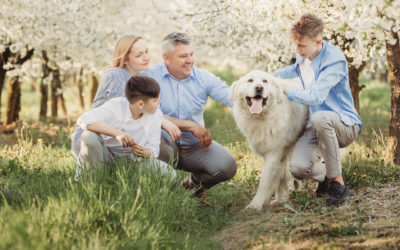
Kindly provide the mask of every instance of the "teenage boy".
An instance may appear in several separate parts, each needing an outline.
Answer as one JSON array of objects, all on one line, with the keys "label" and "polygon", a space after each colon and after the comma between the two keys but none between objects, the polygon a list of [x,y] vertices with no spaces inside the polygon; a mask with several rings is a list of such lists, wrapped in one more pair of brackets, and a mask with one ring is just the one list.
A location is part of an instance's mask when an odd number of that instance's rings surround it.
[{"label": "teenage boy", "polygon": [[[310,118],[306,129],[296,146],[291,161],[291,172],[294,177],[301,180],[310,178],[319,182],[316,192],[317,197],[328,195],[326,202],[327,206],[338,206],[344,203],[346,197],[350,196],[350,192],[343,181],[340,148],[346,147],[353,142],[361,131],[361,120],[355,108],[349,85],[348,69],[345,57],[340,50],[328,42],[322,39],[323,33],[323,22],[313,14],[305,14],[291,27],[291,37],[296,47],[296,63],[275,72],[276,77],[289,78],[300,77],[304,89],[292,88],[283,84],[284,92],[289,100],[299,103],[309,105]],[[324,158],[325,164],[316,164],[320,155]]]},{"label": "teenage boy", "polygon": [[81,138],[81,147],[79,155],[79,160],[84,164],[79,164],[76,173],[76,179],[80,175],[83,165],[91,168],[95,167],[104,162],[110,162],[114,156],[123,157],[138,161],[147,161],[147,165],[153,164],[160,167],[162,172],[171,174],[172,178],[175,178],[175,171],[165,163],[155,159],[159,154],[159,150],[161,131],[162,114],[158,107],[160,101],[159,97],[160,91],[160,87],[154,79],[143,76],[133,76],[128,80],[125,90],[125,97],[117,97],[109,100],[99,107],[90,110],[78,118],[77,124],[85,130]]}]

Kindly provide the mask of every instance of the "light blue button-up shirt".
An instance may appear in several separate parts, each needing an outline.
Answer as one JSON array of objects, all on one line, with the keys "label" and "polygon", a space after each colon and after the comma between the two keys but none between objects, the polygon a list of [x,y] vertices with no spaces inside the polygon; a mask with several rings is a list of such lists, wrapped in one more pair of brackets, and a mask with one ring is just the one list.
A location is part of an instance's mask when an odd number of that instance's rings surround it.
[{"label": "light blue button-up shirt", "polygon": [[338,113],[343,123],[350,126],[356,124],[360,124],[360,132],[362,124],[361,120],[355,108],[349,84],[347,63],[344,55],[340,50],[328,42],[324,40],[322,49],[315,59],[311,63],[310,65],[315,73],[315,79],[312,81],[309,89],[305,89],[299,66],[303,59],[297,52],[296,55],[296,63],[274,72],[275,76],[285,79],[299,77],[303,85],[303,89],[293,88],[288,91],[287,98],[294,102],[309,105],[310,116],[319,111],[332,111]]},{"label": "light blue button-up shirt", "polygon": [[[142,74],[153,78],[160,84],[160,96],[161,102],[160,107],[163,114],[179,119],[193,121],[203,126],[204,126],[204,120],[203,116],[205,109],[208,97],[210,97],[214,100],[230,107],[234,106],[229,99],[229,88],[224,81],[207,71],[193,66],[191,75],[186,78],[179,81],[169,73],[164,62],[155,65]],[[200,142],[198,138],[194,136],[191,132],[182,132],[182,137],[176,142],[181,145],[192,145]]]}]

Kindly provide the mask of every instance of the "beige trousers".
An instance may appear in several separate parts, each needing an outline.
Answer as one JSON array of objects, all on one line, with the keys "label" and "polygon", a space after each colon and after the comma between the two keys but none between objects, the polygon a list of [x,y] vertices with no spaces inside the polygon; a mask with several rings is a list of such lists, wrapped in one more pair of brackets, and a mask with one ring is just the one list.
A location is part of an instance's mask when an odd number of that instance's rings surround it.
[{"label": "beige trousers", "polygon": [[120,154],[117,152],[111,152],[108,147],[104,145],[102,137],[97,133],[87,130],[82,133],[81,140],[81,146],[77,160],[78,161],[75,178],[77,180],[81,174],[84,169],[88,168],[92,168],[101,167],[105,163],[112,163],[113,158],[116,156],[123,157],[137,161],[143,162],[146,167],[151,168],[156,168],[160,169],[161,173],[166,175],[170,175],[172,180],[175,180],[176,174],[173,168],[164,162],[157,159],[148,159],[144,160],[140,158],[140,159],[130,154]]},{"label": "beige trousers", "polygon": [[290,170],[293,176],[297,179],[302,180],[311,178],[319,182],[323,181],[325,177],[332,178],[336,177],[342,173],[341,158],[340,148],[344,148],[351,144],[357,137],[359,133],[360,127],[358,124],[351,126],[344,124],[337,113],[330,111],[321,111],[315,113],[311,118],[311,127],[306,128],[305,132],[296,145],[291,159]]}]

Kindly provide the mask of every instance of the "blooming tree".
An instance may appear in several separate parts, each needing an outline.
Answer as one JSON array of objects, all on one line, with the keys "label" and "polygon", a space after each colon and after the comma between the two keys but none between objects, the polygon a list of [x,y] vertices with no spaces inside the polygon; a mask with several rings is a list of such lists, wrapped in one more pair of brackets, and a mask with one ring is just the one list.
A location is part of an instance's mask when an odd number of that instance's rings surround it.
[{"label": "blooming tree", "polygon": [[385,40],[387,63],[388,64],[389,80],[391,87],[391,110],[389,130],[388,147],[389,154],[395,163],[400,165],[400,0],[381,0],[379,1],[369,1],[370,7],[370,14],[377,16],[376,20],[374,23],[378,31],[382,31]]},{"label": "blooming tree", "polygon": [[380,46],[379,54],[384,56],[380,59],[386,59],[386,64],[380,64],[383,65],[387,65],[389,80],[391,87],[391,110],[388,143],[388,151],[390,156],[396,164],[400,164],[400,70],[400,39],[400,0],[381,0],[375,1],[370,0],[363,2],[362,6],[355,4],[352,7],[355,13],[366,18],[363,19],[357,19],[358,23],[356,26],[361,27],[361,34],[364,36],[374,36],[378,42],[376,46]]},{"label": "blooming tree", "polygon": [[[78,61],[83,61],[83,50],[92,51],[86,55],[94,57],[97,51],[96,48],[101,46],[99,42],[92,42],[93,37],[104,35],[91,27],[90,23],[95,21],[95,19],[90,19],[90,10],[96,9],[96,1],[61,1],[57,0],[49,1],[18,0],[12,1],[6,0],[0,9],[2,18],[0,26],[2,27],[1,31],[0,52],[10,49],[14,54],[26,54],[27,49],[35,51],[35,57],[42,58],[43,71],[39,72],[29,71],[29,73],[41,73],[37,75],[43,78],[43,84],[47,88],[47,84],[51,78],[56,78],[59,74],[60,68],[65,69],[69,67],[68,63],[72,57]],[[10,60],[2,67],[14,69],[9,74],[11,77],[16,76],[21,76],[27,72],[22,72],[19,63],[11,64]],[[8,113],[16,108],[9,104],[6,111]],[[59,81],[55,81],[56,85],[53,92],[57,90],[60,86]],[[19,100],[14,101],[11,99],[6,103],[19,103]],[[19,93],[7,95],[11,98],[14,96],[18,97]],[[41,93],[47,98],[47,91]],[[15,84],[20,84],[18,80]],[[9,88],[10,92],[14,88]]]},{"label": "blooming tree", "polygon": [[[62,75],[81,71],[83,75],[93,73],[102,74],[111,61],[112,52],[116,39],[124,34],[135,34],[143,36],[148,42],[154,61],[160,61],[160,46],[162,37],[174,30],[186,31],[195,41],[197,55],[214,57],[218,60],[233,57],[254,67],[272,71],[294,62],[295,51],[289,35],[289,30],[293,22],[303,13],[313,12],[325,22],[325,38],[340,48],[346,56],[349,67],[350,82],[356,106],[358,106],[358,94],[362,87],[358,83],[358,77],[361,70],[368,64],[373,71],[378,66],[385,67],[387,63],[392,91],[392,106],[390,138],[399,138],[399,81],[399,58],[400,0],[368,0],[361,2],[354,0],[318,0],[314,1],[300,0],[256,0],[252,1],[242,0],[165,1],[121,0],[117,1],[105,0],[3,0],[0,10],[0,97],[6,70],[10,77],[16,76],[20,78],[27,74],[43,79],[41,89],[43,108],[40,113],[46,116],[47,90],[51,83],[53,96],[62,96]],[[399,139],[389,139],[391,147],[396,149],[393,154],[400,155]],[[9,90],[18,92],[20,81],[16,78],[10,83]],[[11,105],[8,111],[17,109]],[[29,59],[29,64],[21,65]],[[20,98],[17,92],[15,98]]]},{"label": "blooming tree", "polygon": [[340,48],[344,53],[348,62],[350,83],[356,107],[358,108],[358,94],[362,88],[358,82],[358,77],[362,69],[368,64],[371,71],[388,66],[389,78],[392,88],[392,99],[391,122],[389,130],[389,148],[395,162],[400,163],[400,95],[399,86],[400,50],[399,46],[400,12],[400,0],[392,0],[365,1],[325,0],[310,1],[302,0],[277,1],[259,0],[252,1],[240,0],[229,0],[225,1],[210,0],[197,3],[195,10],[186,10],[193,24],[200,28],[196,38],[211,47],[217,48],[242,60],[248,61],[250,65],[271,71],[293,62],[294,49],[290,42],[288,32],[293,22],[302,14],[310,12],[320,17],[325,22],[325,38]]},{"label": "blooming tree", "polygon": [[[86,1],[70,0],[7,0],[0,6],[0,53],[10,51],[20,57],[27,54],[27,50],[34,53],[33,57],[41,60],[32,60],[30,67],[20,67],[21,60],[9,60],[1,63],[0,68],[8,71],[9,76],[21,76],[29,74],[43,79],[41,87],[42,104],[41,114],[46,116],[47,91],[49,83],[53,84],[52,93],[62,97],[62,86],[59,78],[64,74],[70,73],[83,68],[85,73],[94,72],[100,74],[110,65],[113,47],[117,38],[124,34],[132,34],[141,35],[149,41],[149,46],[152,51],[156,46],[158,51],[161,38],[167,30],[175,30],[174,22],[171,17],[180,6],[176,4],[169,5],[157,3],[153,1],[135,1],[121,0],[117,2],[109,0],[90,0]],[[4,77],[5,71],[0,74]]]},{"label": "blooming tree", "polygon": [[358,83],[358,75],[368,62],[381,66],[386,52],[382,49],[384,41],[373,31],[373,27],[365,24],[365,20],[371,20],[366,10],[369,6],[360,5],[358,1],[332,0],[306,1],[294,0],[286,1],[280,0],[276,1],[260,0],[255,1],[235,0],[226,1],[208,0],[208,4],[198,3],[197,11],[188,13],[193,23],[197,24],[200,30],[197,34],[198,39],[212,47],[221,48],[227,53],[247,62],[254,67],[261,68],[272,71],[289,64],[294,60],[294,47],[290,40],[289,31],[292,24],[301,14],[309,12],[314,13],[320,17],[325,23],[325,38],[339,47],[344,53],[349,64],[350,85],[351,85],[356,107],[358,108],[358,94],[361,88]]}]

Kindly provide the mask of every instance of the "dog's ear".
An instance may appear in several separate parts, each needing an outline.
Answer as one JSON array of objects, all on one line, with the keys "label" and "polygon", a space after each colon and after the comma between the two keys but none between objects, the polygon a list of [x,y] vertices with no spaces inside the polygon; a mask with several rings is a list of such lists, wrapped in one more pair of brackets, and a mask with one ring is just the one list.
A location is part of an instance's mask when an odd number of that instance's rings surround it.
[{"label": "dog's ear", "polygon": [[239,83],[239,80],[238,80],[234,82],[233,82],[230,88],[229,93],[229,98],[231,102],[234,102],[237,97],[237,94],[236,94]]}]

